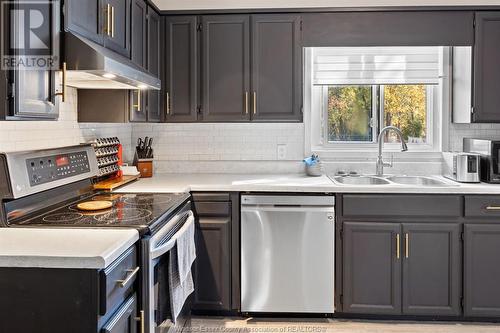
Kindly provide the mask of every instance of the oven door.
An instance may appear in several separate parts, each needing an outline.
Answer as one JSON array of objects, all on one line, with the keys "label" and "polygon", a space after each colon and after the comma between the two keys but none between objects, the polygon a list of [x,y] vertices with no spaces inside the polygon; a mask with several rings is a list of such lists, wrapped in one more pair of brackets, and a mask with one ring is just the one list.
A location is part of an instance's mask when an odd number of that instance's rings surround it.
[{"label": "oven door", "polygon": [[170,300],[168,280],[168,271],[170,252],[175,242],[169,242],[182,227],[184,225],[190,221],[194,223],[194,215],[191,209],[191,203],[189,202],[161,229],[149,238],[144,239],[142,244],[144,256],[143,292],[143,301],[145,313],[145,332],[151,333],[158,332],[167,332],[173,328],[178,329],[183,327],[191,312],[190,302],[188,300],[174,325],[170,313]]}]

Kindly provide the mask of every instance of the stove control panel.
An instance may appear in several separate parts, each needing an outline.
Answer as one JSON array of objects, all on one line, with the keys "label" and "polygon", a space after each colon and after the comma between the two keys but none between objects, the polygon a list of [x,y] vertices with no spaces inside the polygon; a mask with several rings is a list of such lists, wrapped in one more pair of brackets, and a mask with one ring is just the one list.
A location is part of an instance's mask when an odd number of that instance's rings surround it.
[{"label": "stove control panel", "polygon": [[66,178],[83,174],[90,172],[90,165],[87,151],[80,151],[76,152],[65,154],[26,159],[26,164],[30,185],[35,186]]}]

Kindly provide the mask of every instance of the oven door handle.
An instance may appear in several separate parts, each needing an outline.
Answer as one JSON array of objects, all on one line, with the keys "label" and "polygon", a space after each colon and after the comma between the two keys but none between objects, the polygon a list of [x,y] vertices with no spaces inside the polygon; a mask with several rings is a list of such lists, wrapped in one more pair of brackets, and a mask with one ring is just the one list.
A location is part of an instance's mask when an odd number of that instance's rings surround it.
[{"label": "oven door handle", "polygon": [[151,259],[156,259],[162,256],[166,253],[172,249],[176,242],[177,238],[185,232],[192,222],[193,224],[195,220],[193,212],[189,210],[188,214],[188,218],[184,224],[168,242],[156,248],[151,250]]}]

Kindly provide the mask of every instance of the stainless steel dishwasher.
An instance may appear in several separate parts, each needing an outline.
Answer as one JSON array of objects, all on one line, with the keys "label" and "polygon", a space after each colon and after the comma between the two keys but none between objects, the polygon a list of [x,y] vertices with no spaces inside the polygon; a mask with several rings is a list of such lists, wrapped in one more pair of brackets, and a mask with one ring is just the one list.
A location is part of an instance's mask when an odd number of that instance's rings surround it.
[{"label": "stainless steel dishwasher", "polygon": [[334,312],[334,250],[335,228],[335,198],[331,196],[290,196],[244,195],[241,201],[241,311],[249,313],[314,313],[325,314]]}]

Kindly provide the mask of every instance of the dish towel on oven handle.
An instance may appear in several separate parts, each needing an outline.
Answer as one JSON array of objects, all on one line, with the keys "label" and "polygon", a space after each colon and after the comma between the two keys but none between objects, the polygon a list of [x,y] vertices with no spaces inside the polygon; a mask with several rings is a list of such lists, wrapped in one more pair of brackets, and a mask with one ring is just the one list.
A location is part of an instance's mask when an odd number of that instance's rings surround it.
[{"label": "dish towel on oven handle", "polygon": [[196,252],[194,234],[195,229],[194,218],[191,212],[181,235],[177,237],[175,246],[170,250],[169,279],[170,303],[172,322],[175,324],[178,317],[188,297],[194,290],[194,285],[191,270],[192,265],[196,257]]}]

